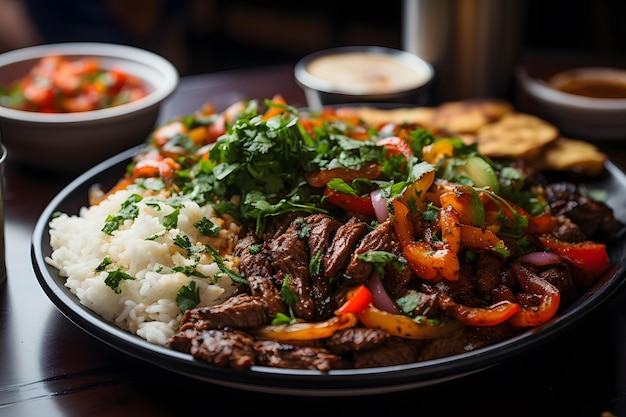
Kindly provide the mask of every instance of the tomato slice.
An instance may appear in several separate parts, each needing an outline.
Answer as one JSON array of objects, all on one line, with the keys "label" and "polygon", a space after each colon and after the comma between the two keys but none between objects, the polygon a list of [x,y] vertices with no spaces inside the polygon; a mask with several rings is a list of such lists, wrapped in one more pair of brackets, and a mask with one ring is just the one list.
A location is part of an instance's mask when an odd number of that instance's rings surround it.
[{"label": "tomato slice", "polygon": [[332,204],[345,210],[354,212],[369,216],[375,216],[375,211],[371,199],[369,195],[365,197],[349,195],[338,192],[327,187],[324,192],[324,196],[325,200]]},{"label": "tomato slice", "polygon": [[376,142],[378,146],[384,147],[389,153],[394,154],[401,154],[408,160],[413,156],[413,152],[411,146],[403,139],[399,137],[395,136],[391,136],[379,140]]}]

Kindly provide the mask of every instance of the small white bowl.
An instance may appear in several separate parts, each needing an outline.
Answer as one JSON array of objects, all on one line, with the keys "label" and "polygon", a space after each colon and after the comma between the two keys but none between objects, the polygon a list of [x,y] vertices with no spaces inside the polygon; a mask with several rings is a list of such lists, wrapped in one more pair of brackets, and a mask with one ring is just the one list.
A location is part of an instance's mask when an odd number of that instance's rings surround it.
[{"label": "small white bowl", "polygon": [[429,87],[434,76],[434,70],[431,64],[419,57],[408,52],[391,48],[375,46],[346,46],[323,50],[307,55],[297,62],[294,71],[296,81],[304,90],[308,106],[313,110],[318,110],[327,105],[350,103],[401,103],[419,105],[426,105],[430,98]]},{"label": "small white bowl", "polygon": [[173,93],[178,84],[179,76],[174,66],[161,56],[142,49],[116,44],[79,42],[71,43],[46,44],[10,51],[0,55],[0,84],[7,85],[25,75],[43,57],[53,55],[63,56],[73,60],[89,57],[97,59],[103,68],[118,68],[141,79],[149,92],[142,98],[122,105],[91,111],[68,113],[44,113],[18,110],[0,106],[0,141],[5,144],[11,157],[32,166],[54,171],[82,171],[111,156],[144,142],[156,123],[162,102]]},{"label": "small white bowl", "polygon": [[523,109],[532,112],[552,123],[559,128],[562,134],[575,138],[593,141],[618,140],[626,140],[626,96],[619,98],[594,97],[563,91],[569,85],[573,82],[589,83],[613,83],[626,94],[626,70],[616,68],[600,67],[586,67],[563,71],[545,78],[534,78],[523,68],[518,68],[516,75],[521,95],[520,101],[527,107]]}]

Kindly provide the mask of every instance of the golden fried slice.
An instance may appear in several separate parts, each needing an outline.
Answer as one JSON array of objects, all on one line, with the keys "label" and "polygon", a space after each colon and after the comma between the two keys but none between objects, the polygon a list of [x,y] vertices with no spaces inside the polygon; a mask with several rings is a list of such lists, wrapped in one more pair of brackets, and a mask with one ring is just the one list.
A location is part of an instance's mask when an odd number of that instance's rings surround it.
[{"label": "golden fried slice", "polygon": [[464,100],[444,103],[435,108],[430,121],[428,123],[428,127],[435,128],[459,134],[466,133],[474,133],[484,126],[497,121],[507,114],[515,112],[513,106],[508,102],[500,99],[482,98]]},{"label": "golden fried slice", "polygon": [[337,108],[337,114],[346,114],[343,112],[350,112],[350,114],[355,114],[368,124],[374,126],[389,123],[400,124],[405,123],[415,123],[424,126],[428,126],[432,117],[434,109],[430,107],[396,108],[392,109],[383,109],[371,107],[352,107],[348,108]]},{"label": "golden fried slice", "polygon": [[576,139],[560,137],[557,140],[549,144],[542,149],[538,158],[532,161],[539,169],[552,170],[563,170],[572,171],[592,176],[598,175],[602,173],[604,169],[604,164],[608,159],[607,155],[594,145],[588,142]]},{"label": "golden fried slice", "polygon": [[531,158],[539,155],[544,146],[556,140],[559,136],[559,129],[547,121],[532,115],[521,113],[511,113],[505,115],[498,121],[484,126],[477,130],[475,139],[478,144],[478,150],[485,155],[492,157],[525,158]]}]

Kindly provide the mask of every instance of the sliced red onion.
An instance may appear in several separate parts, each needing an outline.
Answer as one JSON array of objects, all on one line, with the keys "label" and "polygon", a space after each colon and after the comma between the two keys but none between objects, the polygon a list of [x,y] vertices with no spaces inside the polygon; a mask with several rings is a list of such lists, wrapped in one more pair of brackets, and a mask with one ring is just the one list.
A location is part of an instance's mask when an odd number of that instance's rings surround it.
[{"label": "sliced red onion", "polygon": [[389,214],[387,204],[387,199],[383,197],[380,189],[376,189],[370,193],[370,196],[376,217],[379,222],[382,223],[387,220]]},{"label": "sliced red onion", "polygon": [[382,281],[378,272],[374,271],[369,277],[365,284],[372,294],[373,298],[372,302],[377,309],[394,314],[399,314],[402,312],[388,294],[383,285]]},{"label": "sliced red onion", "polygon": [[553,252],[534,252],[523,255],[516,259],[516,262],[526,262],[534,265],[541,266],[551,265],[563,262],[563,258],[559,255]]}]

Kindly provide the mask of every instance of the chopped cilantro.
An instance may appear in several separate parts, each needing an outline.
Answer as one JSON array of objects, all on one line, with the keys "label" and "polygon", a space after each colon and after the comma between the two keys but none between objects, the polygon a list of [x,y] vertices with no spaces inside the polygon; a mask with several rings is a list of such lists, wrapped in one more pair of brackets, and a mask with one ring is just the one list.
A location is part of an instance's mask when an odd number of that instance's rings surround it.
[{"label": "chopped cilantro", "polygon": [[211,255],[222,273],[226,274],[233,282],[240,284],[248,284],[247,280],[236,272],[227,268],[224,264],[224,260],[217,250],[209,246],[205,245],[196,246],[192,244],[188,236],[180,234],[174,237],[174,244],[185,250],[190,254],[207,253]]},{"label": "chopped cilantro", "polygon": [[385,265],[390,264],[397,270],[401,270],[407,265],[407,261],[403,258],[396,255],[392,253],[384,251],[369,251],[357,255],[357,258],[362,260],[366,262],[372,263],[377,271],[381,277],[384,275],[384,269]]},{"label": "chopped cilantro", "polygon": [[194,225],[202,235],[213,237],[217,237],[219,234],[220,229],[221,231],[221,226],[211,221],[205,217],[202,218],[194,224]]},{"label": "chopped cilantro", "polygon": [[184,312],[193,308],[199,304],[200,302],[199,287],[198,289],[195,281],[190,281],[188,286],[184,286],[180,287],[177,293],[176,298],[176,302],[181,312]]},{"label": "chopped cilantro", "polygon": [[106,285],[110,287],[117,294],[121,293],[121,288],[120,290],[119,285],[122,280],[135,280],[135,278],[127,273],[123,272],[121,267],[118,267],[116,270],[108,272],[107,276],[104,281]]},{"label": "chopped cilantro", "polygon": [[127,200],[122,203],[120,209],[116,215],[109,215],[106,219],[105,224],[101,230],[106,234],[111,235],[115,231],[119,229],[119,227],[124,220],[136,218],[139,212],[139,208],[137,207],[136,203],[142,200],[141,196],[137,194],[132,194]]},{"label": "chopped cilantro", "polygon": [[107,266],[113,263],[112,259],[108,257],[105,257],[96,268],[95,271],[97,272],[101,272],[105,270]]},{"label": "chopped cilantro", "polygon": [[170,214],[163,216],[161,222],[167,231],[175,228],[177,228],[178,222],[178,217],[180,213],[180,209],[175,209]]}]

